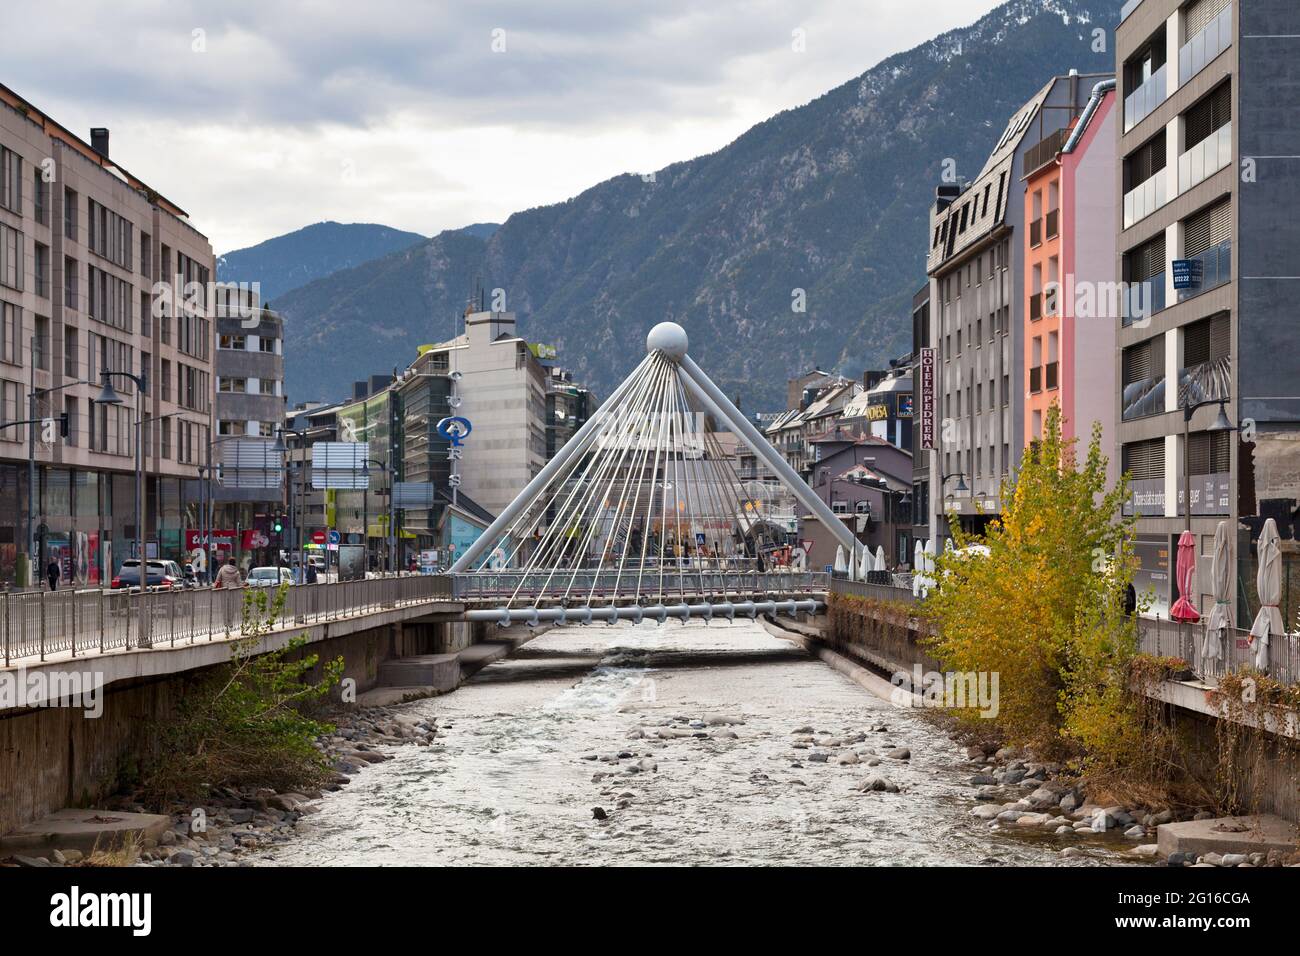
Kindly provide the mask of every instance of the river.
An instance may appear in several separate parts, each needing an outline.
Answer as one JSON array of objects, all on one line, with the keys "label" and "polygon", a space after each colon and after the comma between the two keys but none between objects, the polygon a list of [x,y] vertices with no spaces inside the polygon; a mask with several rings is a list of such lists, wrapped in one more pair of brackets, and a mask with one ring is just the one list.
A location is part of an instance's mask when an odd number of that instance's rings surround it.
[{"label": "river", "polygon": [[[1083,865],[1122,860],[1101,845],[1082,858],[1062,859],[1057,837],[992,830],[969,816],[974,790],[964,782],[972,772],[956,742],[917,712],[894,707],[752,622],[566,627],[543,633],[510,658],[491,665],[454,693],[402,706],[438,721],[437,745],[388,747],[395,759],[366,768],[299,823],[295,838],[246,860],[264,865],[793,864],[857,865],[978,864]],[[795,731],[808,726],[848,741],[865,732],[866,740],[829,750],[883,753],[890,745],[910,748],[910,761],[886,759],[877,767],[809,761],[815,749],[797,749]],[[854,784],[875,773],[888,777],[902,792],[856,792]]]}]

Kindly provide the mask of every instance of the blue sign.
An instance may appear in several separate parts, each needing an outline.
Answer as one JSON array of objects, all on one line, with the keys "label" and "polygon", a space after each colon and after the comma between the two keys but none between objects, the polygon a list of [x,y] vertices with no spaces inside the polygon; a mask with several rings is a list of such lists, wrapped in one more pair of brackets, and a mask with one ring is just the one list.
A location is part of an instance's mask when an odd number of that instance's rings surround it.
[{"label": "blue sign", "polygon": [[450,442],[453,447],[461,446],[464,438],[468,436],[473,429],[468,419],[458,416],[443,418],[437,423],[436,430],[442,437]]},{"label": "blue sign", "polygon": [[1177,290],[1199,288],[1203,279],[1204,263],[1201,259],[1179,259],[1172,262],[1173,285]]},{"label": "blue sign", "polygon": [[330,530],[328,533],[328,543],[334,545],[340,544],[341,539],[340,531],[335,530]]}]

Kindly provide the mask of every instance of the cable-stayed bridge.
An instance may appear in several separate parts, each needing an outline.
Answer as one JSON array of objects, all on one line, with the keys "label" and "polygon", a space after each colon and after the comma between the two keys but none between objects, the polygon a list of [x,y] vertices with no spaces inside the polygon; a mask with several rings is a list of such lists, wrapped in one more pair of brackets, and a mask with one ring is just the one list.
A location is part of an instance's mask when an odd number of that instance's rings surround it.
[{"label": "cable-stayed bridge", "polygon": [[824,606],[825,577],[800,566],[773,563],[782,532],[767,511],[768,502],[740,479],[718,435],[723,428],[735,434],[852,555],[860,548],[849,531],[688,355],[688,336],[679,325],[665,321],[647,335],[647,354],[593,416],[451,567],[455,596],[473,603],[466,619],[500,624],[581,623],[702,618],[811,613]]}]

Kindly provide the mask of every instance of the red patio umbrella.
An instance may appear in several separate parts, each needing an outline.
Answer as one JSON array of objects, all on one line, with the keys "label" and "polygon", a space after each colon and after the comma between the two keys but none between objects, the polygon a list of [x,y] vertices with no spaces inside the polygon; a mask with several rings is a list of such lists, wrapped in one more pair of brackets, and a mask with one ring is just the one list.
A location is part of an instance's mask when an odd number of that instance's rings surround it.
[{"label": "red patio umbrella", "polygon": [[1172,619],[1181,623],[1193,623],[1199,621],[1200,615],[1190,599],[1193,591],[1196,566],[1196,553],[1195,536],[1189,531],[1184,530],[1179,538],[1176,565],[1176,578],[1180,596],[1171,609],[1170,615]]}]

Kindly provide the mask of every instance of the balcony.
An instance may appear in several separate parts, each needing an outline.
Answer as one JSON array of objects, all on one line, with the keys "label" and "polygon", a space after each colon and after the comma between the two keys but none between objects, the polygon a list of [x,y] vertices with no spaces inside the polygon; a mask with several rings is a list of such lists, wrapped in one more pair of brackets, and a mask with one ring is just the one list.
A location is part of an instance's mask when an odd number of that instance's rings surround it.
[{"label": "balcony", "polygon": [[1165,412],[1165,379],[1162,375],[1158,377],[1151,377],[1139,379],[1123,386],[1122,395],[1122,421],[1128,421]]},{"label": "balcony", "polygon": [[1041,245],[1042,239],[1042,218],[1040,217],[1030,221],[1029,232],[1029,242],[1031,247],[1035,247]]},{"label": "balcony", "polygon": [[1052,209],[1047,212],[1045,219],[1045,232],[1047,240],[1059,236],[1059,209]]},{"label": "balcony", "polygon": [[1231,281],[1231,240],[1226,240],[1194,256],[1186,257],[1186,261],[1200,263],[1199,272],[1190,287],[1177,290],[1177,301],[1182,302]]},{"label": "balcony", "polygon": [[1185,85],[1232,43],[1232,28],[1233,8],[1230,2],[1210,23],[1183,45],[1179,52],[1179,87]]},{"label": "balcony", "polygon": [[1166,65],[1161,66],[1149,78],[1126,97],[1124,113],[1124,130],[1126,134],[1167,99]]},{"label": "balcony", "polygon": [[1068,138],[1070,130],[1066,128],[1062,128],[1050,133],[1037,143],[1025,151],[1023,165],[1024,173],[1026,177],[1053,161]]},{"label": "balcony", "polygon": [[1148,318],[1166,307],[1166,273],[1162,272],[1145,279],[1130,283],[1124,295],[1124,309],[1122,325],[1127,326],[1140,319]]},{"label": "balcony", "polygon": [[1032,393],[1037,393],[1042,391],[1042,376],[1043,368],[1040,364],[1030,368],[1029,373],[1029,391]]},{"label": "balcony", "polygon": [[1059,362],[1051,361],[1045,367],[1045,388],[1049,391],[1059,388]]},{"label": "balcony", "polygon": [[1232,160],[1232,123],[1228,122],[1179,157],[1178,175],[1180,195],[1230,164]]},{"label": "balcony", "polygon": [[1127,229],[1163,206],[1168,201],[1166,171],[1162,169],[1154,174],[1144,182],[1125,194],[1123,201],[1123,228]]}]

